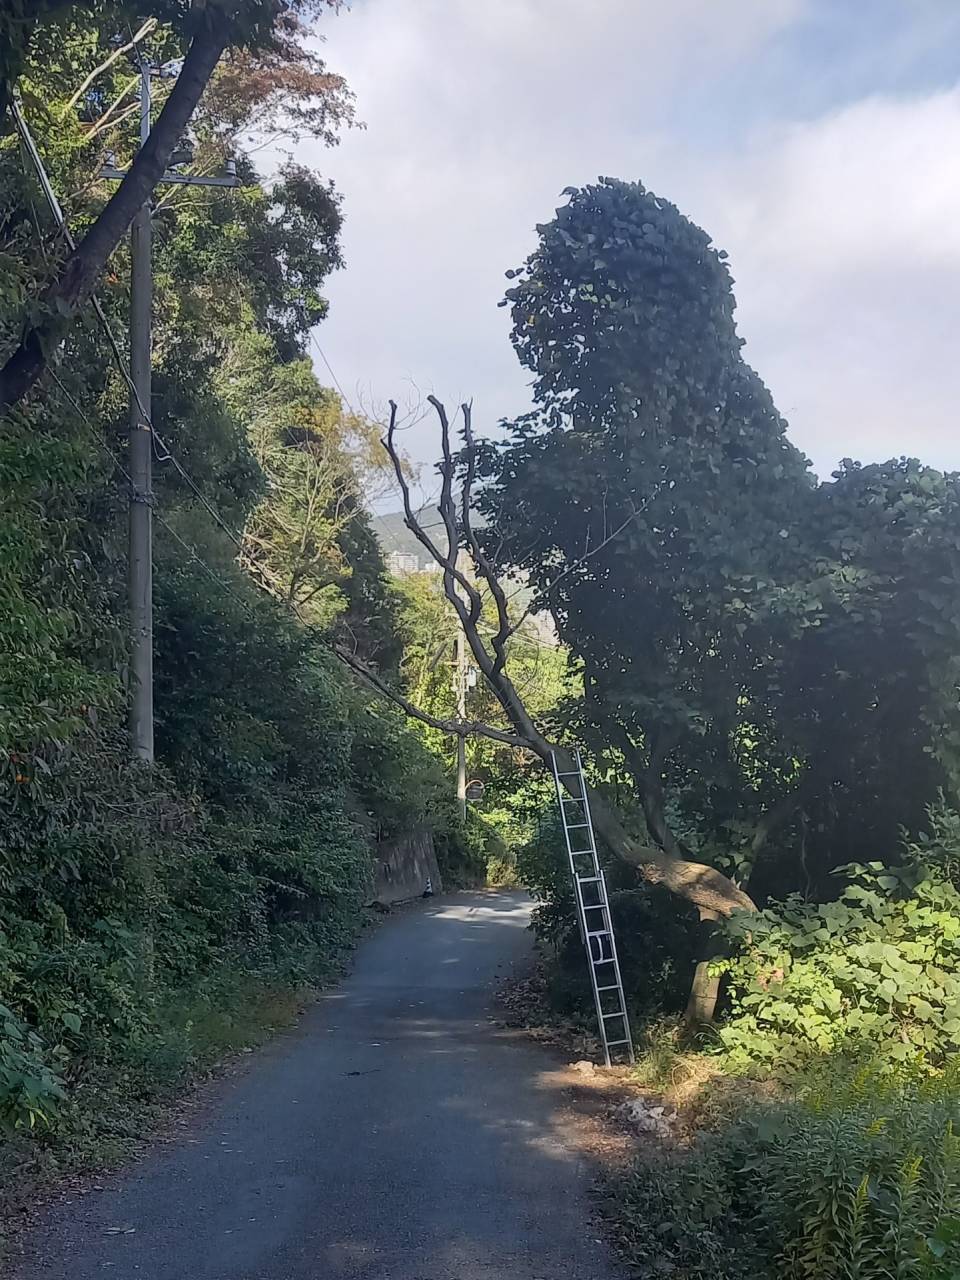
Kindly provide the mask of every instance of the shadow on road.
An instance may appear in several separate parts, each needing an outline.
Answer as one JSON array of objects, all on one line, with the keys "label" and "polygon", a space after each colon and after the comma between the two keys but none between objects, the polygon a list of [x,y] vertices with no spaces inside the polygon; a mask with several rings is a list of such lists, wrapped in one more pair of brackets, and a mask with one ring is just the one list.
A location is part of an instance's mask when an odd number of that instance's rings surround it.
[{"label": "shadow on road", "polygon": [[98,1191],[58,1206],[38,1228],[24,1280],[91,1280],[111,1276],[140,1280],[530,1280],[604,1280],[615,1275],[590,1219],[580,1132],[563,1105],[568,1082],[552,1055],[497,1025],[489,1007],[496,980],[530,958],[529,899],[512,891],[453,895],[390,918],[363,944],[351,977],[317,1003],[299,1027],[263,1051],[241,1077],[223,1084],[193,1133],[172,1147],[157,1151]]}]

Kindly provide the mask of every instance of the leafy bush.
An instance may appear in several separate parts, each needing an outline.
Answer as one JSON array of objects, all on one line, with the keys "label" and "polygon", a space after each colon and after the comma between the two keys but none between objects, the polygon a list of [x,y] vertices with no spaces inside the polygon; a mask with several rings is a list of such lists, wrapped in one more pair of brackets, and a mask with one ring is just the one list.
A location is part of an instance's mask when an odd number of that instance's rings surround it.
[{"label": "leafy bush", "polygon": [[642,1275],[669,1275],[717,1280],[951,1280],[960,1274],[960,1079],[955,1071],[938,1078],[891,1079],[868,1069],[851,1076],[840,1066],[820,1074],[820,1087],[803,1101],[753,1107],[725,1130],[703,1135],[691,1149],[653,1164],[644,1160],[616,1190],[615,1210],[625,1251]]},{"label": "leafy bush", "polygon": [[718,1033],[730,1067],[743,1069],[762,1064],[799,1062],[813,1055],[868,1046],[885,1062],[905,1062],[918,1058],[935,1065],[960,1048],[960,892],[940,869],[908,868],[892,871],[876,863],[843,869],[851,881],[837,901],[811,905],[795,897],[756,915],[736,917],[727,929],[739,950],[717,967],[728,975],[732,1015]]},{"label": "leafy bush", "polygon": [[942,795],[937,802],[929,807],[926,820],[926,830],[918,835],[916,839],[907,841],[905,847],[907,858],[911,864],[926,866],[940,873],[960,888],[960,811],[950,806]]},{"label": "leafy bush", "polygon": [[[620,962],[626,990],[635,1018],[645,1020],[661,1013],[672,1014],[683,1009],[689,989],[689,977],[695,964],[696,918],[692,910],[678,910],[665,889],[641,883],[630,869],[616,864],[605,869]],[[549,981],[551,1001],[566,1016],[579,1012],[592,1026],[595,1016],[588,970],[577,923],[574,896],[563,834],[553,801],[548,818],[540,822],[536,835],[517,850],[517,873],[539,901],[533,917],[537,937],[554,952]]]},{"label": "leafy bush", "polygon": [[48,1125],[65,1095],[61,1081],[46,1058],[41,1038],[23,1023],[9,1008],[0,1003],[0,1127],[33,1128],[39,1123]]}]

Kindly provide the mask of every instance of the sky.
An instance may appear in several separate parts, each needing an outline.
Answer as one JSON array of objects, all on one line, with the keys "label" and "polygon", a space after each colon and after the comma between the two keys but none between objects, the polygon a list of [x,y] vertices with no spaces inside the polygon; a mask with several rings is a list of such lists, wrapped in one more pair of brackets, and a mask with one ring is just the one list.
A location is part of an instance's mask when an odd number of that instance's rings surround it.
[{"label": "sky", "polygon": [[[529,380],[509,344],[509,311],[499,308],[507,269],[518,266],[536,244],[536,223],[550,220],[564,190],[604,175],[637,180],[673,202],[729,252],[746,357],[768,384],[797,444],[826,478],[843,456],[868,462],[908,453],[942,468],[960,468],[960,6],[955,0],[583,0],[353,0],[352,7],[322,21],[323,57],[350,82],[365,129],[350,131],[336,150],[301,142],[294,158],[333,180],[343,196],[345,269],[329,281],[330,315],[315,332],[322,352],[351,405],[377,415],[390,397],[412,409],[430,392],[453,404],[472,397],[476,428],[486,434],[530,406]],[[432,422],[413,418],[403,442],[424,470],[425,493],[437,447]],[[332,375],[315,350],[318,373],[329,384]]]}]

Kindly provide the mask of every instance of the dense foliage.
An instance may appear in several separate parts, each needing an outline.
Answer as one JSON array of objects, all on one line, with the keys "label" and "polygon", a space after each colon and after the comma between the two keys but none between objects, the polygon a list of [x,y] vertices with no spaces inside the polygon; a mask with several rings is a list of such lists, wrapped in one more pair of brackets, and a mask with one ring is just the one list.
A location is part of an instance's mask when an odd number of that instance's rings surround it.
[{"label": "dense foliage", "polygon": [[940,787],[955,785],[960,637],[960,479],[904,459],[865,466],[845,461],[830,482],[816,484],[761,381],[742,358],[726,256],[671,205],[638,185],[603,179],[569,195],[508,292],[517,355],[534,376],[535,411],[514,423],[508,442],[488,458],[487,510],[505,563],[525,570],[550,604],[562,639],[582,665],[585,699],[570,707],[571,726],[624,775],[640,803],[650,838],[668,852],[689,853],[737,875],[754,897],[826,890],[833,866],[894,856],[902,827],[915,830]]},{"label": "dense foliage", "polygon": [[782,1069],[786,1063],[838,1051],[862,1054],[868,1048],[889,1062],[922,1060],[937,1066],[960,1049],[960,893],[941,872],[920,866],[889,871],[878,864],[842,869],[851,879],[838,900],[809,904],[798,897],[749,917],[738,917],[727,927],[735,948],[732,958],[717,965],[727,975],[731,1012],[719,1032],[731,1066],[741,1068],[764,1062]]},{"label": "dense foliage", "polygon": [[617,1229],[627,1255],[642,1276],[672,1276],[708,1280],[889,1280],[952,1280],[960,1268],[960,1135],[960,1085],[955,1074],[934,1080],[910,1076],[891,1082],[868,1069],[852,1074],[832,1063],[798,1101],[753,1106],[722,1131],[705,1133],[691,1150],[658,1164],[646,1162],[616,1190]]},{"label": "dense foliage", "polygon": [[[267,49],[235,56],[222,66],[191,129],[196,164],[206,172],[233,157],[246,184],[234,194],[182,187],[160,190],[154,213],[155,312],[153,417],[157,430],[155,607],[157,767],[130,764],[124,731],[125,591],[124,384],[93,317],[69,335],[55,374],[0,429],[0,1126],[41,1130],[136,1131],[131,1103],[233,1042],[229,1026],[248,1022],[269,993],[315,982],[333,973],[363,921],[376,842],[426,822],[452,861],[463,858],[464,838],[441,766],[395,712],[363,695],[330,655],[328,639],[342,630],[372,663],[395,668],[400,646],[395,599],[361,501],[371,457],[370,428],[318,383],[305,353],[309,330],[325,312],[322,281],[339,263],[340,206],[330,183],[299,169],[262,184],[238,141],[264,120],[330,142],[353,109],[344,84],[292,35]],[[19,86],[38,145],[75,230],[94,219],[110,192],[95,176],[108,147],[125,163],[135,147],[134,70],[123,59],[107,65],[110,8],[101,25],[62,6],[56,27],[37,27]],[[10,348],[64,250],[26,160],[10,136],[0,141],[0,252],[6,271],[0,303],[0,345]],[[125,334],[129,257],[120,249],[100,295],[117,334]],[[169,61],[182,47],[177,29],[159,28],[146,53]]]},{"label": "dense foliage", "polygon": [[[606,178],[569,194],[508,289],[515,351],[534,378],[535,410],[513,423],[505,442],[486,451],[483,506],[502,571],[522,571],[548,603],[584,690],[554,716],[555,726],[591,746],[594,791],[615,804],[625,827],[672,856],[718,867],[760,908],[734,912],[700,944],[693,915],[613,862],[608,868],[614,925],[638,1032],[677,1014],[698,953],[698,993],[720,985],[719,1022],[696,1039],[669,1021],[654,1044],[670,1044],[671,1070],[657,1082],[670,1094],[674,1074],[712,1080],[722,1100],[707,1131],[690,1148],[639,1159],[635,1174],[614,1184],[610,1212],[630,1258],[647,1275],[823,1278],[952,1277],[960,1273],[956,1056],[960,1043],[960,901],[957,891],[960,693],[960,479],[907,458],[863,465],[845,459],[828,481],[818,482],[793,444],[766,388],[743,359],[726,256],[673,206],[637,184]],[[553,1000],[593,1024],[572,895],[556,832],[546,829],[522,849],[519,867],[541,900],[536,919],[550,959]],[[659,1047],[642,1064],[648,1078],[664,1051]]]}]

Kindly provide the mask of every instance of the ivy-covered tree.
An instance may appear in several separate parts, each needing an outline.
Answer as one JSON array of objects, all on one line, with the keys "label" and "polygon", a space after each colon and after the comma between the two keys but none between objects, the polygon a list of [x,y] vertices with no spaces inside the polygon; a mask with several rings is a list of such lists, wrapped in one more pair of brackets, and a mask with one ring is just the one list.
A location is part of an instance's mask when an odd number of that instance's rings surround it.
[{"label": "ivy-covered tree", "polygon": [[893,855],[900,825],[915,825],[939,787],[957,780],[951,744],[957,740],[960,633],[960,480],[907,461],[863,468],[846,462],[830,483],[817,484],[761,381],[742,358],[726,256],[672,206],[636,184],[605,180],[571,193],[508,291],[516,353],[534,376],[535,411],[512,425],[506,445],[488,454],[484,508],[499,545],[499,565],[527,573],[554,614],[560,636],[582,664],[586,699],[573,711],[575,728],[624,772],[640,803],[650,838],[662,851],[719,865],[758,894],[817,888],[829,868],[852,858]]},{"label": "ivy-covered tree", "polygon": [[[464,448],[455,451],[446,410],[435,400],[442,445],[439,537],[425,527],[407,498],[406,521],[441,568],[445,593],[511,731],[434,715],[408,697],[407,710],[444,731],[485,734],[549,760],[568,758],[526,703],[506,647],[515,630],[503,585],[510,573],[528,578],[538,607],[548,607],[583,677],[584,697],[570,700],[565,732],[588,742],[622,780],[620,805],[592,796],[595,827],[616,855],[693,905],[707,923],[755,904],[752,895],[819,889],[828,870],[854,857],[894,857],[900,827],[917,823],[939,787],[957,783],[954,749],[960,724],[960,480],[905,461],[863,468],[846,462],[830,483],[817,484],[761,381],[742,358],[729,271],[705,234],[642,186],[605,179],[578,192],[540,232],[540,244],[509,291],[517,353],[534,375],[535,410],[513,424],[503,445],[477,447],[464,405]],[[711,1012],[717,988],[706,961],[699,964],[689,1013],[698,1019]],[[480,473],[483,529],[471,517]],[[495,627],[483,631],[484,608],[495,608]],[[459,563],[464,551],[474,563],[472,580]]]}]

